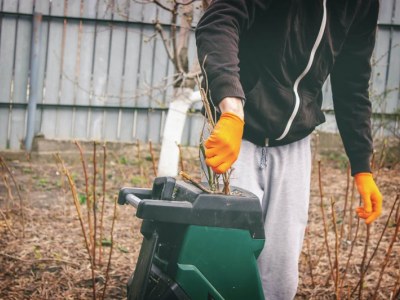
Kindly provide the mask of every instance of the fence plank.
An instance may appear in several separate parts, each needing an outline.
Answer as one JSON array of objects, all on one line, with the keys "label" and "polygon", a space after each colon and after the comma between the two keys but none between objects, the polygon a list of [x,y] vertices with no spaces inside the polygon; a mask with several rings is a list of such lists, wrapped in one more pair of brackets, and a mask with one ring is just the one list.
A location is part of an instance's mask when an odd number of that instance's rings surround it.
[{"label": "fence plank", "polygon": [[151,86],[153,87],[152,96],[150,100],[150,107],[158,107],[163,106],[165,90],[167,86],[166,80],[168,75],[168,67],[169,59],[164,46],[161,37],[157,36],[154,41],[152,68],[152,79]]},{"label": "fence plank", "polygon": [[[7,103],[12,101],[11,89],[13,77],[13,71],[15,56],[15,42],[17,27],[17,20],[13,18],[0,18],[1,23],[0,48],[0,66],[1,70],[0,75],[0,102]],[[0,108],[0,148],[10,148],[10,141],[11,121],[13,110],[8,108]],[[5,11],[17,11],[17,1],[4,0],[2,4],[2,9]]]},{"label": "fence plank", "polygon": [[[123,82],[121,106],[133,107],[136,103],[136,98],[138,94],[137,88],[139,68],[139,64],[141,45],[141,40],[142,38],[141,33],[143,25],[131,24],[126,27],[126,55],[124,69],[124,78]],[[128,111],[122,110],[119,122],[119,132],[120,140],[125,140],[130,141],[134,140],[135,133],[134,130],[136,119],[134,111]],[[142,9],[142,5],[137,4],[139,3],[130,2],[128,14],[129,20],[136,20],[141,18],[140,13]]]},{"label": "fence plank", "polygon": [[65,10],[64,9],[66,4],[68,0],[51,0],[51,6],[50,15],[55,16],[63,16],[67,15]]},{"label": "fence plank", "polygon": [[390,52],[390,60],[387,68],[389,68],[388,73],[388,78],[386,88],[387,93],[385,99],[385,113],[391,113],[400,112],[400,95],[399,91],[400,75],[400,31],[393,31],[391,38],[392,40]]},{"label": "fence plank", "polygon": [[151,24],[155,23],[157,15],[157,6],[150,2],[147,3],[143,5],[142,14],[142,22]]},{"label": "fence plank", "polygon": [[36,0],[19,0],[19,10],[18,8],[19,13],[21,13],[32,14],[33,10],[34,2]]},{"label": "fence plank", "polygon": [[35,0],[35,12],[44,14],[48,14],[49,13],[49,9],[50,5],[49,0]]},{"label": "fence plank", "polygon": [[[143,26],[142,31],[141,46],[139,62],[138,67],[139,67],[138,74],[138,82],[137,89],[139,95],[136,100],[136,106],[141,107],[150,107],[149,99],[151,96],[151,89],[150,85],[151,83],[153,55],[153,49],[154,39],[150,37],[154,34],[154,29],[148,26]],[[148,124],[149,120],[149,116],[148,112],[144,111],[138,111],[137,116],[135,120],[137,127],[140,124]],[[135,138],[142,140],[148,140],[148,126],[140,130],[136,130],[134,133]]]},{"label": "fence plank", "polygon": [[[44,86],[45,91],[43,103],[49,103],[54,104],[59,103],[59,93],[61,84],[62,64],[62,52],[64,32],[64,25],[62,21],[58,20],[51,20],[49,23],[48,35],[47,54],[45,83]],[[58,109],[48,108],[43,111],[42,116],[42,131],[46,138],[57,138],[56,126]],[[49,14],[54,15],[64,15],[64,2],[60,0],[53,0],[49,8]]]},{"label": "fence plank", "polygon": [[188,119],[190,122],[190,128],[191,128],[189,136],[187,140],[182,140],[182,143],[184,146],[197,145],[199,144],[200,138],[202,132],[204,121],[204,117],[200,114],[190,114],[188,115]]},{"label": "fence plank", "polygon": [[14,0],[3,0],[3,11],[8,12],[18,12],[18,1]]},{"label": "fence plank", "polygon": [[113,9],[113,15],[112,19],[115,20],[117,20],[124,21],[128,19],[129,10],[130,0],[115,0],[115,3]]},{"label": "fence plank", "polygon": [[[27,97],[28,79],[30,58],[32,25],[32,20],[24,18],[17,18],[17,33],[16,37],[15,60],[14,67],[13,98],[12,102],[17,103],[27,103]],[[10,140],[10,148],[18,149],[21,141],[24,138],[26,129],[25,108],[21,109],[14,109],[11,117]],[[19,8],[25,13],[33,10],[33,2],[21,2]]]},{"label": "fence plank", "polygon": [[378,33],[374,53],[373,60],[372,65],[373,63],[372,77],[371,98],[373,101],[373,111],[378,112],[382,112],[382,103],[384,99],[384,93],[386,89],[386,79],[387,81],[386,71],[388,67],[388,56],[390,44],[390,30],[381,28]]},{"label": "fence plank", "polygon": [[[106,105],[116,106],[120,104],[120,93],[121,93],[123,69],[125,57],[125,26],[117,25],[119,26],[111,26],[111,32],[110,47],[109,62],[107,86],[107,99]],[[119,110],[112,110],[105,113],[105,126],[104,139],[109,140],[116,141],[118,134]]]},{"label": "fence plank", "polygon": [[191,31],[189,36],[188,49],[189,68],[193,68],[198,61],[196,43],[194,31]]},{"label": "fence plank", "polygon": [[[93,78],[92,86],[93,92],[93,96],[90,103],[93,105],[103,105],[106,101],[107,83],[109,55],[110,37],[111,27],[107,24],[101,23],[97,23],[96,27],[95,38],[94,55]],[[92,139],[101,140],[104,133],[104,116],[105,112],[97,109],[92,111],[91,116],[91,122],[90,137]],[[110,11],[105,3],[100,1],[97,7],[97,18],[101,19],[109,17]]]},{"label": "fence plank", "polygon": [[147,123],[148,121],[147,130],[147,135],[146,140],[150,140],[155,143],[160,143],[161,122],[162,115],[161,111],[148,110]]},{"label": "fence plank", "polygon": [[143,8],[145,4],[139,3],[135,1],[131,1],[130,3],[129,10],[129,20],[133,22],[142,22],[142,14]]},{"label": "fence plank", "polygon": [[[39,78],[38,82],[39,88],[42,92],[38,99],[38,103],[44,103],[44,91],[46,71],[46,65],[48,49],[48,36],[50,25],[51,20],[42,20],[41,28],[42,32],[41,41],[41,49],[39,61],[39,69],[38,74]],[[40,13],[44,15],[48,14],[50,9],[50,4],[48,0],[37,0],[35,4],[35,12]],[[47,121],[44,118],[44,113],[45,109],[39,109],[39,114],[36,120],[36,125],[34,132],[39,132],[44,133],[43,127],[43,123]]]},{"label": "fence plank", "polygon": [[[93,63],[94,43],[95,39],[96,21],[86,21],[80,23],[78,45],[79,57],[78,76],[76,88],[76,98],[75,102],[82,105],[89,105],[91,96],[91,82]],[[88,139],[90,135],[90,127],[89,125],[91,113],[91,108],[87,109],[75,109],[75,119],[73,131],[73,136],[78,139]],[[96,19],[96,14],[97,0],[85,0],[83,3],[82,17]]]},{"label": "fence plank", "polygon": [[103,1],[101,0],[83,0],[83,8],[82,17],[85,18],[91,18],[95,19],[96,18],[97,6],[98,1]]},{"label": "fence plank", "polygon": [[[76,75],[77,63],[79,63],[78,52],[79,30],[79,22],[72,20],[67,20],[64,24],[64,42],[62,51],[63,55],[61,59],[62,69],[60,84],[60,97],[59,104],[72,104],[76,102],[76,98],[78,79]],[[57,113],[56,132],[57,138],[63,139],[67,139],[72,136],[75,119],[75,114],[73,110],[69,109],[60,109]],[[69,2],[66,8],[65,14],[71,16],[76,17],[80,17],[80,1]]]},{"label": "fence plank", "polygon": [[379,13],[378,22],[381,23],[390,24],[392,23],[392,19],[393,11],[395,3],[396,0],[385,0],[383,4],[382,2],[379,9]]},{"label": "fence plank", "polygon": [[[400,5],[398,1],[397,2],[394,9],[393,24],[400,25]],[[382,4],[381,5],[382,7]]]},{"label": "fence plank", "polygon": [[328,77],[323,86],[322,90],[323,98],[322,109],[329,110],[329,109],[333,109],[333,100],[331,86],[330,77]]},{"label": "fence plank", "polygon": [[[157,14],[156,21],[157,19],[159,23],[164,24],[170,24],[171,22],[171,16],[172,18],[171,12],[161,7],[157,7]],[[165,3],[167,7],[172,8],[172,1],[170,2]]]},{"label": "fence plank", "polygon": [[8,149],[9,147],[9,117],[10,111],[8,107],[0,107],[0,149]]}]

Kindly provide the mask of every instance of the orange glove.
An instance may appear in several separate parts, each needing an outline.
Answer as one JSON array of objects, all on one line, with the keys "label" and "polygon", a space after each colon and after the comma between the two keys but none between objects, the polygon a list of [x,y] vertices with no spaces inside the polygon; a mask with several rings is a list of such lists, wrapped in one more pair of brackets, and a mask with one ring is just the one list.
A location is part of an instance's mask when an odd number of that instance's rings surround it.
[{"label": "orange glove", "polygon": [[366,224],[370,224],[381,215],[382,209],[382,196],[377,186],[376,185],[371,173],[359,173],[355,175],[355,180],[358,191],[362,198],[363,203],[363,207],[359,207],[355,210],[360,218],[366,219]]},{"label": "orange glove", "polygon": [[243,133],[244,121],[238,116],[229,112],[224,112],[221,116],[211,134],[204,144],[205,148],[206,164],[211,167],[213,171],[219,174],[227,171],[236,160],[239,154],[240,147]]}]

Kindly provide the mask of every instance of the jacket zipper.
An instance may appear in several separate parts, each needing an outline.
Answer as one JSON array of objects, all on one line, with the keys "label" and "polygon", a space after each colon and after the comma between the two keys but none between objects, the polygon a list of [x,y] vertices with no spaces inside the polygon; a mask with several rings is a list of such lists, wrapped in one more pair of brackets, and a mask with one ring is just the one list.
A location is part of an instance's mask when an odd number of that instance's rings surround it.
[{"label": "jacket zipper", "polygon": [[309,60],[307,65],[304,70],[296,80],[294,84],[293,89],[295,96],[296,101],[294,109],[287,123],[284,131],[281,136],[275,140],[281,140],[286,137],[297,114],[300,106],[300,98],[298,92],[298,87],[301,81],[307,74],[310,70],[314,60],[315,54],[319,46],[323,36],[325,30],[326,24],[327,15],[326,6],[326,0],[323,0],[323,16],[319,32],[316,39],[310,54]]}]

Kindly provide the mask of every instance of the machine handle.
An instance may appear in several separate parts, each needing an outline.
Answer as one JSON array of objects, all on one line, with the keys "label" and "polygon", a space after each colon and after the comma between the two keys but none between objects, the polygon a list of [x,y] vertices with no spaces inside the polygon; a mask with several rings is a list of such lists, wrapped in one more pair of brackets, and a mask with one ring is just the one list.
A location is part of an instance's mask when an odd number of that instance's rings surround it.
[{"label": "machine handle", "polygon": [[138,197],[132,194],[127,194],[125,198],[126,202],[127,203],[128,203],[136,208],[137,208],[140,203],[142,200]]}]

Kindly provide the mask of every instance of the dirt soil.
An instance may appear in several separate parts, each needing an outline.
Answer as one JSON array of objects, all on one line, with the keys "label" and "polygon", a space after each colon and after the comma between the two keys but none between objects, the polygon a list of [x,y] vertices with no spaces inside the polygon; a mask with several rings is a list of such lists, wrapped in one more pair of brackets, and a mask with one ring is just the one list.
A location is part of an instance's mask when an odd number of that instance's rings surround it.
[{"label": "dirt soil", "polygon": [[[12,177],[5,166],[1,167],[0,198],[0,299],[93,299],[92,277],[91,266],[80,223],[68,182],[52,153],[34,154],[29,160],[26,156],[8,152],[0,154],[11,172]],[[335,294],[341,294],[342,299],[372,299],[375,292],[377,299],[393,299],[400,288],[400,241],[394,239],[399,218],[399,200],[392,210],[400,191],[400,170],[398,165],[393,168],[381,168],[374,173],[384,198],[383,215],[370,227],[367,243],[367,226],[356,217],[354,210],[360,198],[352,191],[352,180],[348,178],[345,157],[341,152],[322,156],[315,153],[310,202],[309,223],[300,262],[300,278],[297,299],[335,299]],[[107,145],[106,172],[106,189],[102,241],[100,237],[100,224],[97,229],[96,267],[94,272],[96,299],[102,299],[104,287],[107,280],[104,299],[126,299],[126,283],[134,269],[141,245],[142,237],[140,231],[141,221],[135,217],[135,209],[130,206],[117,206],[113,236],[111,230],[114,217],[114,202],[120,188],[125,186],[150,187],[155,177],[152,158],[148,145],[125,145]],[[86,233],[88,234],[85,178],[78,150],[70,145],[69,150],[60,149],[60,154],[76,186]],[[98,144],[96,159],[96,216],[99,225],[103,195],[103,146]],[[199,176],[197,150],[192,148],[182,148],[184,170],[198,180]],[[93,145],[87,142],[83,146],[87,167],[89,194],[93,192]],[[107,279],[107,264],[112,243],[112,255]],[[357,284],[361,277],[365,278],[361,292]],[[153,152],[156,162],[160,151],[156,146]],[[321,209],[320,182],[321,177],[323,214]],[[377,247],[376,253],[367,269],[368,262]],[[101,263],[99,257],[100,244],[102,249]]]}]

